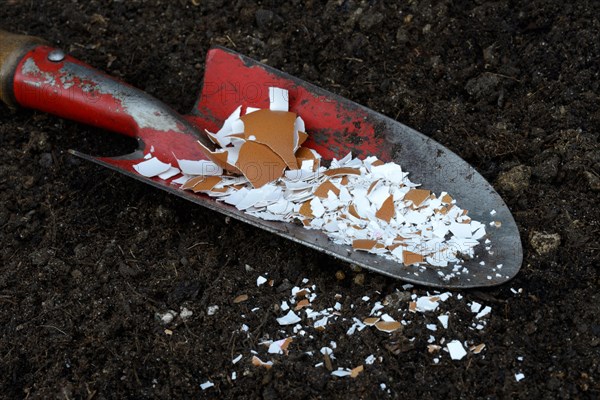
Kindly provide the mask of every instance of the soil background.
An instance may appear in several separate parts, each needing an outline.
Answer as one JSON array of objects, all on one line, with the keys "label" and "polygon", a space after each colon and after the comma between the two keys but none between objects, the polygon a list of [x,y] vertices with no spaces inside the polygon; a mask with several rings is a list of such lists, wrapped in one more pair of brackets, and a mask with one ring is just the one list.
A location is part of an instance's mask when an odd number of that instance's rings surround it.
[{"label": "soil background", "polygon": [[[259,340],[280,337],[277,307],[305,277],[314,284],[324,307],[339,293],[346,311],[352,303],[358,316],[363,295],[380,300],[391,294],[406,296],[402,282],[351,269],[348,265],[70,156],[68,148],[99,155],[124,154],[132,144],[118,136],[33,111],[0,109],[0,397],[7,398],[314,398],[598,398],[600,393],[599,197],[600,151],[599,139],[600,3],[591,1],[412,1],[263,1],[37,1],[3,0],[0,5],[0,27],[10,31],[42,36],[82,60],[147,91],[183,113],[191,109],[200,90],[205,52],[213,45],[223,45],[390,116],[441,142],[473,165],[505,198],[520,228],[525,254],[522,270],[514,280],[497,288],[458,292],[442,306],[452,319],[445,337],[487,344],[484,351],[454,362],[443,352],[438,365],[427,351],[426,316],[420,316],[398,336],[370,330],[346,336],[347,325],[333,323],[324,331],[294,341],[287,356],[276,356],[271,370],[251,366],[250,349],[269,359]],[[318,349],[336,340],[334,368],[359,366],[369,354],[383,357],[355,379],[332,377],[326,368],[313,366],[322,360]],[[484,330],[473,329],[466,305],[475,300],[494,309]],[[190,318],[163,325],[155,314],[184,307],[194,312]],[[267,274],[276,285],[256,287],[257,276]],[[235,305],[231,299],[244,292],[249,301]],[[216,385],[204,392],[199,385],[209,379]],[[230,361],[237,353],[245,356],[238,365]],[[207,315],[210,305],[219,305],[216,315]],[[243,322],[250,327],[249,335],[239,330]],[[413,288],[415,294],[424,295],[427,288]],[[518,371],[526,377],[517,383]]]}]

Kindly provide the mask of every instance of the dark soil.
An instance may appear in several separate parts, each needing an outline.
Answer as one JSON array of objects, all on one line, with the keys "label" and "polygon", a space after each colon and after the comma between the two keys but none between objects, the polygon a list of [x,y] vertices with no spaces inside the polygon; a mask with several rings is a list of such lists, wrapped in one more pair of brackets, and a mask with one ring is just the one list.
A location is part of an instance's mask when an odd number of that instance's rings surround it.
[{"label": "dark soil", "polygon": [[[345,398],[598,398],[600,394],[600,248],[599,244],[600,130],[600,4],[592,1],[439,1],[392,2],[331,0],[324,5],[316,1],[262,1],[157,1],[4,0],[0,7],[2,29],[42,36],[84,61],[132,83],[184,112],[190,110],[200,87],[205,52],[212,44],[224,45],[395,118],[446,145],[477,168],[507,200],[520,228],[526,255],[521,271],[512,282],[490,290],[458,292],[440,308],[451,315],[449,331],[435,336],[487,344],[484,351],[453,362],[442,350],[439,365],[427,351],[427,323],[438,315],[407,315],[414,320],[399,336],[368,329],[347,337],[348,322],[332,322],[326,330],[295,339],[287,356],[269,356],[259,343],[263,338],[281,338],[277,307],[304,278],[317,285],[317,307],[331,307],[336,293],[341,295],[346,317],[367,315],[372,303],[399,289],[402,282],[358,271],[325,256],[70,156],[69,148],[102,155],[123,153],[130,144],[115,136],[40,113],[0,107],[0,257],[0,396],[7,398]],[[332,377],[326,368],[313,366],[323,360],[318,350],[337,340],[333,368],[358,366],[370,354],[383,357],[355,379]],[[493,308],[486,328],[473,330],[467,305],[473,300]],[[155,314],[185,306],[195,314],[163,326]],[[269,370],[250,365],[250,349],[276,364]],[[268,274],[275,287],[256,286],[257,276]],[[251,299],[236,305],[231,299],[245,292]],[[199,386],[209,379],[216,386],[204,391]],[[239,353],[245,358],[234,366],[230,360]],[[206,312],[210,305],[220,306],[215,316]],[[249,336],[239,330],[244,322],[251,328]],[[360,300],[365,294],[372,299],[367,308]],[[517,383],[514,375],[520,371],[526,377]],[[427,288],[415,288],[421,296]]]}]

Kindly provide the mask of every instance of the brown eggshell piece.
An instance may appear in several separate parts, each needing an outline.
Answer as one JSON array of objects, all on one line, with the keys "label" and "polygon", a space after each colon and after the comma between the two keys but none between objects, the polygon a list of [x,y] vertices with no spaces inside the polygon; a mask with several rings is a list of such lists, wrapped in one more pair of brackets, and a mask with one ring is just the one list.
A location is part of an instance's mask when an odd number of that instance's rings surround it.
[{"label": "brown eggshell piece", "polygon": [[350,378],[355,378],[361,373],[364,371],[364,367],[363,365],[359,365],[351,370]]},{"label": "brown eggshell piece", "polygon": [[424,262],[424,259],[423,255],[412,252],[405,250],[403,252],[403,263],[406,265],[416,264]]},{"label": "brown eggshell piece", "polygon": [[312,209],[310,203],[310,201],[305,201],[302,205],[299,210],[299,213],[308,218],[314,218],[314,216],[312,213]]},{"label": "brown eggshell piece", "polygon": [[319,164],[319,160],[317,158],[310,149],[303,147],[301,147],[296,151],[295,156],[297,161],[297,165],[300,169],[302,165],[302,161],[307,160],[312,160],[313,162],[313,171],[317,170]]},{"label": "brown eggshell piece", "polygon": [[328,192],[331,191],[337,196],[339,196],[341,190],[328,180],[326,180],[316,189],[314,195],[320,198],[327,198],[328,196]]},{"label": "brown eggshell piece", "polygon": [[222,168],[229,172],[237,174],[241,174],[238,168],[228,163],[227,164],[228,151],[220,152],[214,152],[209,149],[205,146],[202,143],[198,142],[202,148],[205,155],[213,162]]},{"label": "brown eggshell piece", "polygon": [[206,177],[203,177],[203,180],[199,182],[194,185],[192,190],[196,193],[205,191],[209,191],[213,189],[217,184],[221,182],[221,177],[217,176],[210,176]]},{"label": "brown eggshell piece", "polygon": [[198,176],[190,179],[181,186],[181,189],[186,190],[192,189],[195,185],[203,181],[206,178],[203,176]]},{"label": "brown eggshell piece", "polygon": [[244,135],[247,141],[251,141],[249,137],[254,136],[256,142],[266,145],[272,149],[286,164],[291,170],[298,169],[295,153],[294,142],[294,124],[297,116],[294,112],[274,111],[267,109],[262,109],[240,117],[244,124]]},{"label": "brown eggshell piece", "polygon": [[281,177],[286,167],[285,162],[270,148],[263,144],[253,141],[247,141],[241,147],[237,163],[237,167],[241,172],[251,183],[255,188],[259,188],[270,182],[274,181]]},{"label": "brown eggshell piece", "polygon": [[334,176],[351,175],[359,175],[361,174],[359,169],[355,168],[341,167],[343,168],[336,168],[330,169],[324,172],[324,175],[332,177]]},{"label": "brown eggshell piece", "polygon": [[401,328],[402,326],[400,322],[396,321],[380,321],[375,324],[376,328],[381,331],[388,332],[388,333],[393,332]]},{"label": "brown eggshell piece", "polygon": [[372,326],[376,324],[376,323],[380,321],[380,318],[376,317],[369,317],[364,320],[363,323],[368,326]]},{"label": "brown eggshell piece", "polygon": [[368,251],[372,249],[377,244],[377,240],[363,239],[357,239],[353,241],[352,245],[354,249],[359,250]]},{"label": "brown eggshell piece", "polygon": [[394,217],[395,213],[395,208],[394,204],[393,197],[391,194],[384,202],[381,207],[376,213],[376,217],[389,223],[392,218]]},{"label": "brown eggshell piece", "polygon": [[404,197],[405,202],[406,201],[410,201],[409,200],[413,202],[414,207],[418,207],[429,197],[431,193],[429,190],[421,189],[411,189]]}]

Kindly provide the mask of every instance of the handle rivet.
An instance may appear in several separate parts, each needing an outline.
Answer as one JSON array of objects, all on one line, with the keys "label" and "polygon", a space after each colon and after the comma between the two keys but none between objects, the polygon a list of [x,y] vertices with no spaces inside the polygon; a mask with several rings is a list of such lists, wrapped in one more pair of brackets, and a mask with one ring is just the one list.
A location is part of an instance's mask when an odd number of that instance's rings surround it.
[{"label": "handle rivet", "polygon": [[59,49],[53,49],[48,55],[48,60],[54,62],[58,62],[63,61],[66,55],[65,54],[63,50]]}]

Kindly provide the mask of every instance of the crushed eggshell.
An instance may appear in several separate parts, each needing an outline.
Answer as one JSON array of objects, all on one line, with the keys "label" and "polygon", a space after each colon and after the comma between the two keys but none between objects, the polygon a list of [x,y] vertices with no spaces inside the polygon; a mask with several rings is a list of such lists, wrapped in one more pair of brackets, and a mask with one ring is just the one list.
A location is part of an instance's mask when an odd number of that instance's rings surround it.
[{"label": "crushed eggshell", "polygon": [[448,341],[447,348],[450,355],[451,359],[456,360],[461,360],[465,355],[466,357],[467,353],[463,346],[461,342],[457,340],[453,340],[449,342]]},{"label": "crushed eggshell", "polygon": [[490,314],[492,309],[491,308],[490,306],[485,306],[481,311],[480,310],[476,316],[477,320],[478,319],[482,318]]},{"label": "crushed eggshell", "polygon": [[277,322],[281,325],[290,325],[295,324],[301,321],[301,318],[296,315],[292,310],[288,310],[290,311],[284,316],[279,318],[277,318]]},{"label": "crushed eggshell", "polygon": [[219,176],[223,174],[223,168],[211,161],[205,160],[178,160],[179,168],[184,174],[191,175],[214,176]]},{"label": "crushed eggshell", "polygon": [[377,321],[379,322],[375,323],[375,327],[379,330],[385,332],[390,333],[402,328],[402,326],[400,322],[396,321]]},{"label": "crushed eggshell", "polygon": [[263,367],[267,369],[269,369],[273,366],[273,362],[271,361],[263,362],[260,358],[255,355],[254,354],[251,361],[254,366],[259,367]]},{"label": "crushed eggshell", "polygon": [[260,275],[257,279],[257,286],[260,286],[267,282],[267,279],[265,277],[261,276]]},{"label": "crushed eggshell", "polygon": [[268,353],[273,354],[284,354],[284,352],[287,356],[289,344],[294,340],[291,338],[285,338],[271,343],[268,350]]},{"label": "crushed eggshell", "polygon": [[189,310],[185,307],[182,307],[180,313],[180,317],[182,320],[186,320],[187,319],[193,315],[193,311]]},{"label": "crushed eggshell", "polygon": [[169,169],[164,172],[159,174],[158,177],[163,180],[167,180],[177,175],[181,172],[178,168],[171,166]]},{"label": "crushed eggshell", "polygon": [[439,305],[439,297],[425,296],[418,298],[415,304],[415,310],[418,311],[422,312],[433,311],[437,309]]},{"label": "crushed eggshell", "polygon": [[376,323],[380,321],[380,318],[378,317],[371,317],[367,318],[363,321],[364,325],[370,326],[374,326]]},{"label": "crushed eggshell", "polygon": [[232,364],[235,364],[239,362],[242,358],[242,354],[240,354],[233,359],[232,360]]},{"label": "crushed eggshell", "polygon": [[[485,230],[486,224],[473,220],[450,194],[442,191],[439,196],[411,181],[400,165],[369,156],[363,159],[353,158],[350,153],[339,159],[333,159],[328,167],[321,166],[321,156],[314,150],[302,146],[308,137],[304,121],[289,108],[289,91],[272,86],[269,90],[269,108],[265,109],[236,107],[217,133],[207,132],[208,138],[220,147],[213,151],[203,146],[204,153],[211,160],[178,160],[178,169],[148,154],[149,158],[134,166],[135,171],[145,176],[169,179],[181,172],[182,176],[170,183],[182,185],[181,189],[205,194],[256,217],[271,221],[300,222],[305,228],[321,230],[335,243],[352,246],[354,250],[368,252],[416,269],[428,265],[443,268],[451,263],[460,267],[464,257],[474,257],[474,248],[483,240],[491,248]],[[446,273],[440,270],[445,279],[451,279],[457,270],[450,270]],[[490,226],[500,227],[496,220]]]},{"label": "crushed eggshell", "polygon": [[294,126],[296,118],[296,114],[291,112],[263,109],[243,116],[240,118],[244,124],[244,133],[247,143],[255,141],[268,147],[275,154],[292,170],[298,169],[297,162],[295,155],[295,147]]},{"label": "crushed eggshell", "polygon": [[469,350],[474,354],[478,354],[482,352],[485,349],[486,345],[482,343],[480,344],[475,346],[471,346]]},{"label": "crushed eggshell", "polygon": [[346,368],[341,368],[341,367],[336,370],[331,372],[331,375],[339,377],[347,377],[352,375],[352,371],[350,369]]},{"label": "crushed eggshell", "polygon": [[214,383],[210,381],[203,382],[205,383],[200,384],[200,386],[202,390],[206,390],[211,387],[214,387]]},{"label": "crushed eggshell", "polygon": [[310,306],[310,303],[308,299],[301,299],[297,304],[295,308],[296,311],[300,310],[303,308]]},{"label": "crushed eggshell", "polygon": [[156,315],[164,325],[168,324],[173,321],[176,316],[177,316],[177,312],[173,310],[169,310],[163,314],[157,313]]},{"label": "crushed eggshell", "polygon": [[439,318],[438,319],[442,325],[444,329],[447,329],[448,327],[449,316],[447,315],[441,315],[437,317]]},{"label": "crushed eggshell", "polygon": [[522,373],[520,372],[515,374],[515,380],[518,382],[524,379],[525,377],[526,376]]},{"label": "crushed eggshell", "polygon": [[136,172],[143,176],[150,178],[150,177],[154,177],[167,172],[171,168],[171,164],[164,163],[157,158],[153,157],[132,166]]},{"label": "crushed eggshell", "polygon": [[351,370],[350,376],[351,378],[355,378],[361,373],[364,371],[364,367],[363,365],[359,365]]},{"label": "crushed eggshell", "polygon": [[212,305],[207,308],[207,315],[210,316],[215,315],[219,309],[219,306],[217,305]]},{"label": "crushed eggshell", "polygon": [[250,182],[254,188],[260,188],[269,183],[274,181],[280,177],[285,169],[286,165],[283,159],[267,146],[263,144],[251,141],[247,141],[241,147],[236,165],[237,167]]},{"label": "crushed eggshell", "polygon": [[242,294],[237,296],[233,299],[233,303],[236,304],[243,302],[249,299],[247,294]]},{"label": "crushed eggshell", "polygon": [[429,353],[435,353],[441,350],[441,346],[433,344],[429,344],[427,347]]}]

